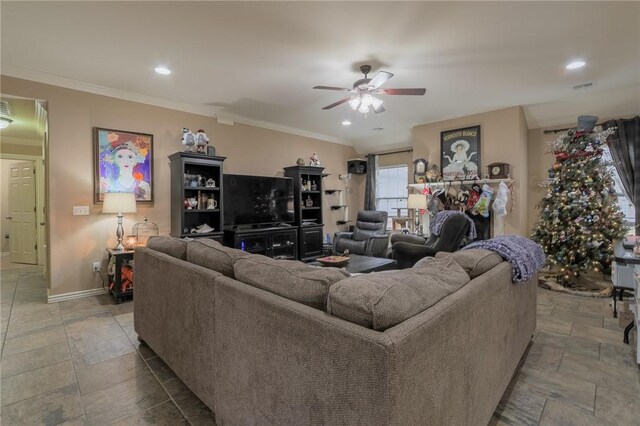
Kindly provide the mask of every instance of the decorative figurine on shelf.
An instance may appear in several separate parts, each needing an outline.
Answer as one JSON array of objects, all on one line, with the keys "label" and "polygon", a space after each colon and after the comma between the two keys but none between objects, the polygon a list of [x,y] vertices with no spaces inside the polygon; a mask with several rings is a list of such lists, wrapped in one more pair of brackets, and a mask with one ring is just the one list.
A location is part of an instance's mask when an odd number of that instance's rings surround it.
[{"label": "decorative figurine on shelf", "polygon": [[197,145],[196,151],[197,153],[206,155],[207,153],[207,146],[209,142],[209,139],[207,135],[204,131],[203,129],[199,129],[196,134],[195,137],[196,147]]},{"label": "decorative figurine on shelf", "polygon": [[318,187],[315,181],[312,181],[311,184],[310,190],[315,191],[319,188]]},{"label": "decorative figurine on shelf", "polygon": [[312,200],[310,195],[309,195],[305,202],[306,207],[312,207],[313,205],[313,200]]},{"label": "decorative figurine on shelf", "polygon": [[192,132],[187,128],[183,128],[182,131],[182,143],[185,147],[185,152],[195,152],[196,138],[194,133]]},{"label": "decorative figurine on shelf", "polygon": [[296,162],[296,165],[299,166],[305,166],[305,160],[302,158],[298,158]]},{"label": "decorative figurine on shelf", "polygon": [[314,151],[310,157],[310,166],[319,166],[321,165],[317,155]]},{"label": "decorative figurine on shelf", "polygon": [[210,188],[214,188],[216,185],[216,181],[211,178],[210,178],[206,180],[206,187]]}]

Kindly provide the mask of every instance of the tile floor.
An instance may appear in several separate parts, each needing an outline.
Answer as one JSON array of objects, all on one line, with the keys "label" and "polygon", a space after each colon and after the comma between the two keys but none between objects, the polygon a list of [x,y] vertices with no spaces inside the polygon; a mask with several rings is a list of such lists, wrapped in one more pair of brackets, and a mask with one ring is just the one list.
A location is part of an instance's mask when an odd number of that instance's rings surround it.
[{"label": "tile floor", "polygon": [[[0,312],[1,316],[0,424],[5,425],[76,425],[87,424],[148,425],[214,425],[214,416],[148,347],[139,344],[133,328],[133,301],[117,305],[106,295],[46,305],[46,286],[39,267],[11,267],[1,270]],[[612,319],[608,301],[580,298],[539,290],[538,329],[519,370],[513,379],[491,421],[491,425],[640,425],[640,376],[633,345],[622,344],[622,330],[627,321]]]}]

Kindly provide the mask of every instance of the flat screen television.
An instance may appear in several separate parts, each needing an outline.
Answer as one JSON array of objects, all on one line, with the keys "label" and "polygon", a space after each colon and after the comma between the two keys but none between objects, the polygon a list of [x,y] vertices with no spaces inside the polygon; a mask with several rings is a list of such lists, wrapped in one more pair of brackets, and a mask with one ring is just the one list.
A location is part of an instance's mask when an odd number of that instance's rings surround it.
[{"label": "flat screen television", "polygon": [[223,179],[224,213],[224,226],[263,226],[294,222],[294,209],[293,182],[291,178],[224,174]]}]

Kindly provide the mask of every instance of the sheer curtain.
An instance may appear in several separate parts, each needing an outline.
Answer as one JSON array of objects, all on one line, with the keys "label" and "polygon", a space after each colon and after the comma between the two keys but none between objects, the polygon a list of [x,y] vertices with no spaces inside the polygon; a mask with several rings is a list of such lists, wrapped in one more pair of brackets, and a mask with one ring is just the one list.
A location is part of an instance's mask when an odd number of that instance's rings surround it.
[{"label": "sheer curtain", "polygon": [[378,168],[378,155],[374,155],[370,154],[367,158],[367,173],[365,183],[364,210],[376,210],[376,179]]},{"label": "sheer curtain", "polygon": [[635,234],[639,236],[640,224],[640,115],[629,119],[625,119],[609,120],[602,125],[604,129],[615,127],[617,131],[607,139],[607,144],[610,150],[613,161],[621,180],[625,191],[628,197],[634,204],[636,213],[635,220]]}]

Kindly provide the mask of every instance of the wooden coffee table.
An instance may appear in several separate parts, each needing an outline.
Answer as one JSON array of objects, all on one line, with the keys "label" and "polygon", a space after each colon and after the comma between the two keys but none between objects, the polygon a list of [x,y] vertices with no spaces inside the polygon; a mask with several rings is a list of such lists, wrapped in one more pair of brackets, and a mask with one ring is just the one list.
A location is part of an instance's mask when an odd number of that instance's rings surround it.
[{"label": "wooden coffee table", "polygon": [[[388,270],[396,269],[397,261],[392,259],[375,257],[371,257],[354,254],[349,254],[350,259],[348,263],[341,267],[347,270],[350,274],[361,273],[367,273]],[[316,266],[322,266],[318,261],[309,263],[309,265]]]}]

